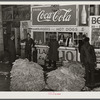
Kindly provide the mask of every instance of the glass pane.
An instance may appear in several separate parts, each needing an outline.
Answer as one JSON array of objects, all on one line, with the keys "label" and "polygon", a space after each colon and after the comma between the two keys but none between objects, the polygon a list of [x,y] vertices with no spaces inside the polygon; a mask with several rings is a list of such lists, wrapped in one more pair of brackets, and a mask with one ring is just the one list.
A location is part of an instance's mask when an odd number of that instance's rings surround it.
[{"label": "glass pane", "polygon": [[96,48],[100,48],[100,28],[92,28],[92,32],[91,36],[92,34],[91,39],[91,44]]},{"label": "glass pane", "polygon": [[48,44],[50,40],[50,39],[53,35],[54,38],[55,36],[57,40],[57,33],[55,32],[46,32],[46,44]]},{"label": "glass pane", "polygon": [[33,34],[33,39],[35,40],[36,44],[44,44],[44,32],[33,32],[34,36]]},{"label": "glass pane", "polygon": [[[62,46],[73,46],[73,33],[71,32],[59,32],[58,35],[58,40],[60,45]],[[70,44],[71,44],[72,45],[70,45]]]}]

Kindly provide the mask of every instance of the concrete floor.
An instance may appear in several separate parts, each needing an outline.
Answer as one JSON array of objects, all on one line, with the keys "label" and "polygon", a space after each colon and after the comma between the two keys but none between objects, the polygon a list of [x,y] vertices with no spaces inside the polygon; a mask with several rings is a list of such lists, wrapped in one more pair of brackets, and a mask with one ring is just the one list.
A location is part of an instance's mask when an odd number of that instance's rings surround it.
[{"label": "concrete floor", "polygon": [[[1,63],[0,64],[0,91],[10,91],[10,73],[9,75],[11,67],[7,64]],[[5,72],[9,74],[6,75],[2,74]],[[7,77],[6,78],[6,76],[7,76]]]}]

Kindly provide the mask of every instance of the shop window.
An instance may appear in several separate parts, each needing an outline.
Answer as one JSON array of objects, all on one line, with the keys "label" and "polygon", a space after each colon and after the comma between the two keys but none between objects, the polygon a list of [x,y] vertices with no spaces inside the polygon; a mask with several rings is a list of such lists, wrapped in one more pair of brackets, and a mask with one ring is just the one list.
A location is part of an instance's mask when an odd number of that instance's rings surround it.
[{"label": "shop window", "polygon": [[77,46],[78,45],[81,40],[82,42],[82,39],[83,33],[79,32],[81,33],[74,33],[74,45]]},{"label": "shop window", "polygon": [[92,30],[91,39],[91,43],[94,47],[98,49],[99,47],[100,49],[100,28],[93,28]]},{"label": "shop window", "polygon": [[73,46],[73,33],[71,32],[59,32],[58,35],[58,41],[61,46]]},{"label": "shop window", "polygon": [[[61,46],[73,47],[77,47],[78,46],[80,41],[82,41],[83,33],[79,32],[75,33],[73,32],[59,32],[58,35],[58,42],[59,42]],[[62,40],[62,43],[60,43],[60,40]],[[70,40],[69,41],[69,39],[70,39]]]},{"label": "shop window", "polygon": [[44,44],[44,32],[33,32],[33,39],[34,39],[36,44]]},{"label": "shop window", "polygon": [[48,44],[50,40],[51,37],[56,37],[57,40],[57,32],[46,32],[46,44]]}]

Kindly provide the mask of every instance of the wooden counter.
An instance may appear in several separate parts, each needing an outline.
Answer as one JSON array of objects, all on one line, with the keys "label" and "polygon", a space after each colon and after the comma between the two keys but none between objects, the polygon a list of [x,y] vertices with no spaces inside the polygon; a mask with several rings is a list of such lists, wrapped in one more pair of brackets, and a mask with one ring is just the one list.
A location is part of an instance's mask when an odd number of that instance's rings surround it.
[{"label": "wooden counter", "polygon": [[69,61],[77,61],[78,59],[78,52],[77,48],[73,47],[59,47],[58,51],[59,49],[59,60],[68,62]]},{"label": "wooden counter", "polygon": [[[62,46],[58,48],[59,54],[59,60],[62,61],[67,61],[65,62],[72,61],[77,61],[78,59],[78,55],[77,48],[73,47],[66,47]],[[49,47],[45,45],[36,45],[35,47],[37,48],[38,52],[37,56],[38,54],[37,59],[37,60],[39,64],[44,65],[45,61],[46,58],[47,60],[47,55]]]}]

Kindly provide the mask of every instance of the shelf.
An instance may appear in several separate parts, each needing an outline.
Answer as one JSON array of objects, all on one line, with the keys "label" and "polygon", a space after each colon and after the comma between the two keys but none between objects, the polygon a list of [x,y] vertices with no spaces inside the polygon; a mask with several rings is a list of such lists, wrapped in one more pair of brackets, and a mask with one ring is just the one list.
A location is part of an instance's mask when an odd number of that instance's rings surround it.
[{"label": "shelf", "polygon": [[83,40],[81,39],[73,39],[76,40]]}]

